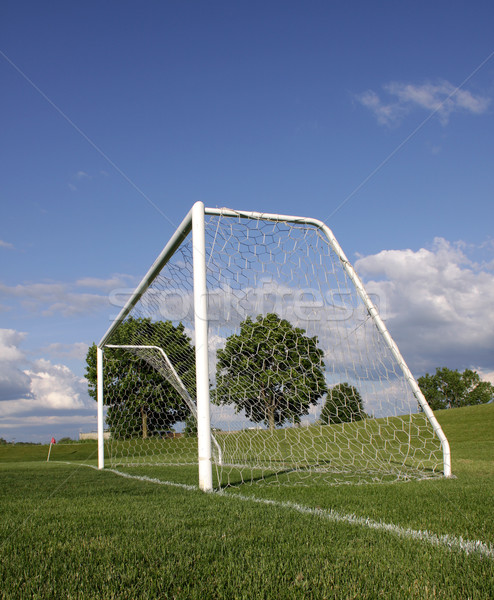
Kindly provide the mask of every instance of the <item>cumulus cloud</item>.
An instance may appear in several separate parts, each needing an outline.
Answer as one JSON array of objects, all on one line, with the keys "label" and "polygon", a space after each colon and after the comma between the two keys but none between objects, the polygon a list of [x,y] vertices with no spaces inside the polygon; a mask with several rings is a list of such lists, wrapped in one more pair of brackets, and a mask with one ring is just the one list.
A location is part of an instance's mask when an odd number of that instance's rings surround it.
[{"label": "cumulus cloud", "polygon": [[416,109],[421,109],[437,115],[442,125],[446,125],[451,115],[457,112],[464,112],[476,115],[484,114],[489,107],[490,99],[484,96],[474,94],[470,91],[458,88],[449,82],[444,80],[436,83],[427,82],[422,84],[392,82],[382,87],[388,98],[383,100],[374,90],[368,90],[356,97],[359,102],[373,113],[379,124],[390,126],[399,124],[404,117]]},{"label": "cumulus cloud", "polygon": [[18,367],[18,363],[22,363],[25,359],[24,353],[20,350],[19,346],[22,342],[26,334],[10,329],[0,329],[0,401],[7,401],[19,398],[31,398],[30,380],[28,376]]},{"label": "cumulus cloud", "polygon": [[484,265],[479,265],[468,258],[467,249],[462,243],[453,244],[441,238],[436,238],[430,249],[408,250],[387,250],[374,255],[359,258],[354,265],[366,282],[366,288],[385,299],[387,325],[412,369],[416,371],[433,370],[438,366],[463,369],[471,367],[488,372],[493,370],[494,364],[494,274]]},{"label": "cumulus cloud", "polygon": [[58,414],[61,418],[61,412],[73,413],[75,411],[93,410],[94,404],[87,394],[87,384],[84,378],[78,377],[65,365],[55,364],[45,359],[30,360],[20,347],[27,334],[10,329],[0,329],[0,424],[3,428],[7,417],[11,423],[13,418],[21,418],[19,425],[24,425],[22,418],[29,416],[33,417],[46,418],[50,415]]},{"label": "cumulus cloud", "polygon": [[10,363],[22,360],[24,359],[24,354],[18,347],[22,342],[26,336],[26,333],[17,331],[12,329],[0,329],[0,361],[5,363]]},{"label": "cumulus cloud", "polygon": [[31,391],[30,378],[22,371],[16,368],[9,367],[2,363],[0,363],[0,410],[3,403],[19,399],[30,399],[32,396]]},{"label": "cumulus cloud", "polygon": [[76,376],[66,365],[53,364],[49,361],[45,359],[37,359],[25,373],[31,379],[31,391],[33,397],[39,405],[46,409],[68,410],[92,407],[86,393],[87,387],[86,379]]},{"label": "cumulus cloud", "polygon": [[478,369],[473,369],[478,372],[482,379],[482,380],[487,381],[493,384],[494,386],[494,370],[490,371],[486,371],[480,368],[476,368]]}]

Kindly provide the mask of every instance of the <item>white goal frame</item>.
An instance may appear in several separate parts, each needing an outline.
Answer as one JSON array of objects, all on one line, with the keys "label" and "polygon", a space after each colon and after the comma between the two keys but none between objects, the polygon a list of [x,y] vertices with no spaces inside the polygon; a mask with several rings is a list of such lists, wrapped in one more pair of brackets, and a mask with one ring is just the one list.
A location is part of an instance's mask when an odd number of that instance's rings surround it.
[{"label": "white goal frame", "polygon": [[451,455],[448,441],[417,383],[364,287],[359,277],[328,226],[320,220],[302,217],[225,209],[208,208],[201,202],[196,202],[124,306],[97,346],[98,458],[98,469],[104,468],[104,447],[103,350],[116,328],[122,323],[187,236],[192,231],[193,265],[193,298],[194,306],[197,406],[199,486],[202,491],[213,491],[212,466],[212,441],[210,415],[208,338],[208,315],[206,273],[205,215],[255,219],[309,225],[320,230],[337,256],[346,274],[353,284],[366,309],[390,351],[396,360],[417,401],[432,427],[440,442],[443,455],[443,474],[447,477],[451,476]]}]

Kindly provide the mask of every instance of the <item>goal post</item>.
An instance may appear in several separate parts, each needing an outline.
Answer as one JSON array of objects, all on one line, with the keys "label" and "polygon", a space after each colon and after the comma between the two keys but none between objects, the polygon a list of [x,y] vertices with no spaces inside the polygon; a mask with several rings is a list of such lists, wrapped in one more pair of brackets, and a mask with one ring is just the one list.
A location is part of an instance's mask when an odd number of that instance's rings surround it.
[{"label": "goal post", "polygon": [[204,491],[212,491],[213,487],[212,472],[210,407],[209,388],[208,318],[206,267],[205,222],[204,206],[202,202],[196,202],[192,209],[193,266],[193,293],[195,337],[197,400],[198,459],[199,465],[199,488]]},{"label": "goal post", "polygon": [[[98,460],[99,468],[104,466],[103,428],[105,417],[114,429],[115,456],[126,464],[151,464],[198,465],[200,490],[209,491],[214,487],[213,468],[219,485],[261,482],[303,483],[317,477],[328,483],[371,482],[452,475],[449,443],[377,309],[329,227],[317,219],[208,207],[196,202],[99,343],[97,348]],[[157,439],[173,435],[173,445]],[[196,427],[198,438],[185,434]],[[193,461],[191,443],[197,444]]]}]

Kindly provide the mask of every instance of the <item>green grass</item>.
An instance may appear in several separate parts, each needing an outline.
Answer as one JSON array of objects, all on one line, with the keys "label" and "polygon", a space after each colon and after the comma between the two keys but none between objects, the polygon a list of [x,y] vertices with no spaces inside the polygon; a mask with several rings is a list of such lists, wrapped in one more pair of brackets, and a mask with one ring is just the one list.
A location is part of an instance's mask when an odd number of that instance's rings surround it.
[{"label": "green grass", "polygon": [[[435,413],[451,442],[455,478],[391,484],[350,486],[271,486],[247,485],[229,488],[225,494],[204,494],[199,491],[129,479],[74,464],[46,463],[47,447],[0,446],[0,598],[51,598],[175,598],[179,599],[238,598],[494,598],[494,560],[386,532],[323,518],[326,512],[305,514],[280,503],[284,502],[360,516],[387,523],[494,544],[494,404]],[[137,467],[126,471],[196,483],[195,468]],[[271,506],[247,500],[248,496],[276,501]],[[73,454],[60,460],[87,461]],[[88,461],[95,461],[87,444]]]}]

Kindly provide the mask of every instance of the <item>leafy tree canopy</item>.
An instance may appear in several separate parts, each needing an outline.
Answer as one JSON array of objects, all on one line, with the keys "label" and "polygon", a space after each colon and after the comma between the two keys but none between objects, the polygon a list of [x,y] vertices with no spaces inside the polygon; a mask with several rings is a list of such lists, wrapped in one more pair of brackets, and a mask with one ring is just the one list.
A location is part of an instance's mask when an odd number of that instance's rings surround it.
[{"label": "leafy tree canopy", "polygon": [[347,383],[340,383],[329,389],[327,398],[321,413],[320,418],[321,424],[334,424],[359,421],[366,417],[363,409],[363,401],[357,388]]},{"label": "leafy tree canopy", "polygon": [[254,322],[249,316],[240,326],[240,332],[229,337],[224,348],[217,353],[216,389],[213,394],[214,401],[218,404],[233,404],[238,412],[244,410],[247,417],[255,423],[265,423],[271,430],[287,421],[299,422],[301,416],[307,414],[311,406],[316,405],[318,401],[327,391],[324,375],[323,351],[318,348],[317,337],[308,337],[303,329],[295,327],[288,321],[274,313],[270,313],[265,316],[259,315]]},{"label": "leafy tree canopy", "polygon": [[481,380],[480,375],[475,371],[468,369],[461,373],[457,370],[452,370],[445,367],[437,368],[434,376],[428,373],[418,379],[418,383],[421,390],[432,409],[435,410],[487,403],[494,398],[494,387],[491,383]]},{"label": "leafy tree canopy", "polygon": [[[170,429],[173,424],[185,420],[190,414],[190,410],[172,385],[150,364],[129,351],[122,349],[106,349],[104,355],[104,403],[108,406],[106,420],[114,438],[141,437],[145,438],[164,429]],[[147,318],[129,318],[121,324],[112,337],[111,343],[115,345],[132,345],[138,340],[139,345],[152,345],[162,347],[191,395],[195,398],[195,361],[194,350],[182,324],[175,326],[169,321],[154,322]],[[89,395],[96,400],[97,392],[97,358],[96,345],[94,344],[88,349],[86,373]]]}]

